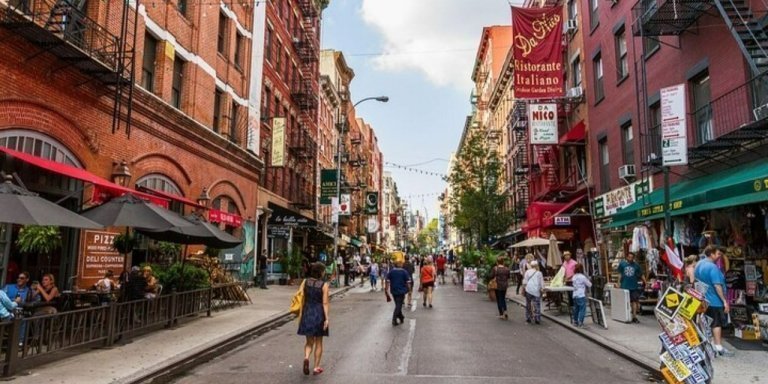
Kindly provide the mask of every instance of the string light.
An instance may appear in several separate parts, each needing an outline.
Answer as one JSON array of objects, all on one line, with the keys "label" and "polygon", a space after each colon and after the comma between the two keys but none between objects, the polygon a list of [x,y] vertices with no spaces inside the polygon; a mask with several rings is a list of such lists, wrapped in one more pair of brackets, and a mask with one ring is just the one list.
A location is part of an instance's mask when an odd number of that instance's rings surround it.
[{"label": "string light", "polygon": [[421,169],[413,168],[402,165],[389,162],[385,162],[385,166],[392,167],[403,170],[424,175],[440,177],[445,180],[447,179],[447,175],[443,173],[434,172],[422,170]]}]

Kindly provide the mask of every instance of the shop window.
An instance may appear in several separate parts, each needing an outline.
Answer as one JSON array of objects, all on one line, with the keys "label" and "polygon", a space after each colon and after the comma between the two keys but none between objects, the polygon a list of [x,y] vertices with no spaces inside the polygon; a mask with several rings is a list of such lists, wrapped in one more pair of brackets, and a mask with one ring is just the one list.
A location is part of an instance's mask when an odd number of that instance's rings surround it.
[{"label": "shop window", "polygon": [[141,87],[150,92],[154,92],[155,71],[156,53],[158,40],[155,38],[147,31],[145,35],[142,65],[142,78]]},{"label": "shop window", "polygon": [[185,62],[179,56],[175,56],[173,68],[173,76],[171,98],[171,103],[176,109],[181,109],[182,92],[183,84],[183,74],[185,66]]},{"label": "shop window", "polygon": [[599,150],[600,172],[600,177],[601,193],[604,193],[610,190],[610,168],[609,149],[607,141],[607,138],[604,138],[599,141]]}]

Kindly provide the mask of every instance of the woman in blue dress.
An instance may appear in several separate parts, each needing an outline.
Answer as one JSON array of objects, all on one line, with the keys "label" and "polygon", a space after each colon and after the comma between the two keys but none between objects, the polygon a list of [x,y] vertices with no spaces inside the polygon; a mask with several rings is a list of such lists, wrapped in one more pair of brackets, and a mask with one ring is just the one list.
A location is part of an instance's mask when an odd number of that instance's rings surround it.
[{"label": "woman in blue dress", "polygon": [[314,349],[314,365],[313,374],[317,375],[323,372],[323,368],[320,366],[323,350],[323,337],[329,336],[329,286],[323,279],[325,272],[325,265],[321,263],[314,263],[310,265],[309,272],[310,277],[305,280],[304,287],[304,302],[300,316],[298,334],[306,337],[304,350],[303,373],[309,375],[309,359]]}]

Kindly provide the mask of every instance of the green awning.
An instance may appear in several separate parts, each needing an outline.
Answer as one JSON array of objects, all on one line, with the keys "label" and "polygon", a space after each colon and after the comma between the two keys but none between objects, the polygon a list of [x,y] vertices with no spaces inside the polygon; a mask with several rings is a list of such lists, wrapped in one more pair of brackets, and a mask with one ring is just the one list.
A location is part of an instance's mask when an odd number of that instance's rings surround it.
[{"label": "green awning", "polygon": [[362,246],[364,244],[360,240],[356,238],[352,238],[350,242],[352,245],[358,248]]},{"label": "green awning", "polygon": [[[670,186],[670,198],[669,209],[672,216],[753,203],[768,201],[768,162],[760,160],[702,177],[677,183]],[[641,221],[658,219],[664,216],[664,189],[659,189],[615,214],[611,217],[613,222],[628,224]],[[610,227],[619,226],[611,223]]]}]

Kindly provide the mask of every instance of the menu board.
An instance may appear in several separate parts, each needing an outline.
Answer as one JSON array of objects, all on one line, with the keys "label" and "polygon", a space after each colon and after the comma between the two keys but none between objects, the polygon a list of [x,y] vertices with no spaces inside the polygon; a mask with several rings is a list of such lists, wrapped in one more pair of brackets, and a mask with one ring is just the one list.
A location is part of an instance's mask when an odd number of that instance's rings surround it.
[{"label": "menu board", "polygon": [[466,291],[477,292],[478,289],[477,270],[473,268],[465,268],[464,273],[463,290]]},{"label": "menu board", "polygon": [[603,303],[599,300],[589,297],[588,297],[591,314],[592,319],[593,323],[597,324],[607,329],[608,329],[607,323],[604,310]]},{"label": "menu board", "polygon": [[118,232],[83,230],[81,236],[81,254],[78,263],[78,273],[77,286],[82,289],[89,289],[100,279],[104,277],[105,272],[111,269],[116,277],[123,272],[125,257],[113,248],[113,241]]}]

